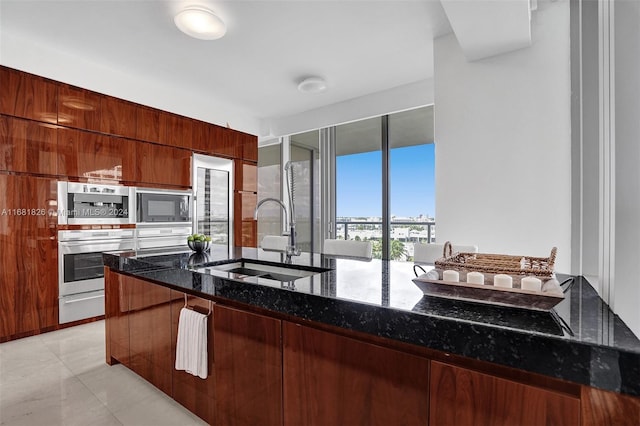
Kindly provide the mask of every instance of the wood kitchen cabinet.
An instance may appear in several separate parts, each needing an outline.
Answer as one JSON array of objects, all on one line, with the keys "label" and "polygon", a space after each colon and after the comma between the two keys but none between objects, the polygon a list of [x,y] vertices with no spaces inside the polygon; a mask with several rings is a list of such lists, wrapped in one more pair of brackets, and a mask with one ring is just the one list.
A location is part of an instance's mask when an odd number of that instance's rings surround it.
[{"label": "wood kitchen cabinet", "polygon": [[136,104],[117,98],[105,95],[100,98],[100,132],[107,134],[131,138],[135,138],[136,134],[136,130],[137,108]]},{"label": "wood kitchen cabinet", "polygon": [[612,392],[589,387],[583,385],[581,393],[581,424],[584,426],[598,426],[605,425],[628,426],[635,426],[640,425],[640,399]]},{"label": "wood kitchen cabinet", "polygon": [[429,382],[430,400],[430,414],[429,425],[473,426],[552,425],[580,425],[580,399],[577,397],[509,380],[440,362],[433,361],[431,367],[431,377]]},{"label": "wood kitchen cabinet", "polygon": [[59,88],[58,119],[58,125],[95,131],[101,131],[101,99],[105,96],[88,90],[60,83]]},{"label": "wood kitchen cabinet", "polygon": [[[204,379],[186,372],[173,369],[173,398],[192,412],[210,424],[215,424],[216,403],[214,351],[214,339],[213,314],[209,314],[207,328],[208,342],[208,377]],[[175,353],[180,312],[184,305],[184,293],[173,291],[171,313],[171,342],[172,362],[175,366]],[[211,301],[188,295],[188,306],[199,312],[207,314],[212,305]]]},{"label": "wood kitchen cabinet", "polygon": [[0,271],[0,339],[5,339],[13,335],[25,335],[38,330],[50,330],[58,324],[58,284],[57,261],[56,218],[47,213],[57,198],[55,180],[30,176],[0,174],[0,191],[3,195],[0,200]]},{"label": "wood kitchen cabinet", "polygon": [[57,99],[58,91],[57,84],[44,78],[9,68],[0,66],[0,114],[4,114],[12,116],[24,118],[55,124],[57,123]]},{"label": "wood kitchen cabinet", "polygon": [[40,122],[15,118],[0,115],[0,170],[6,171],[53,175],[57,175],[57,135],[54,126]]},{"label": "wood kitchen cabinet", "polygon": [[192,146],[192,139],[193,135],[192,128],[192,119],[178,115],[162,111],[161,110],[159,119],[160,129],[160,143],[170,146],[183,148],[191,150]]},{"label": "wood kitchen cabinet", "polygon": [[129,328],[130,368],[168,395],[172,394],[173,355],[172,348],[171,317],[171,305],[172,297],[170,289],[140,279],[132,278],[129,284],[129,312],[128,316]]},{"label": "wood kitchen cabinet", "polygon": [[236,191],[251,192],[258,192],[257,177],[257,169],[258,171],[257,163],[237,159],[234,161],[235,175],[234,187]]},{"label": "wood kitchen cabinet", "polygon": [[136,170],[136,142],[121,138],[90,132],[72,129],[60,128],[58,132],[58,148],[59,154],[58,169],[61,174],[70,177],[86,178],[95,181],[134,181]]},{"label": "wood kitchen cabinet", "polygon": [[136,181],[140,183],[145,183],[186,187],[191,187],[191,151],[183,149],[142,142],[136,142]]},{"label": "wood kitchen cabinet", "polygon": [[139,140],[151,142],[160,142],[160,116],[163,111],[148,107],[139,105],[136,110],[136,133],[135,138]]},{"label": "wood kitchen cabinet", "polygon": [[216,424],[227,425],[282,425],[282,362],[281,339],[281,321],[273,318],[222,306],[214,305],[214,350],[216,393]]},{"label": "wood kitchen cabinet", "polygon": [[242,192],[234,191],[234,245],[241,247],[257,247],[257,220],[253,218],[257,202],[257,194],[249,192]]},{"label": "wood kitchen cabinet", "polygon": [[107,364],[112,365],[119,362],[128,367],[131,365],[130,358],[129,331],[129,305],[131,282],[135,279],[129,276],[116,273],[105,267],[105,330],[106,352],[106,360]]},{"label": "wood kitchen cabinet", "polygon": [[392,425],[426,425],[428,421],[428,394],[429,360],[405,353],[285,321],[283,327],[284,425]]}]

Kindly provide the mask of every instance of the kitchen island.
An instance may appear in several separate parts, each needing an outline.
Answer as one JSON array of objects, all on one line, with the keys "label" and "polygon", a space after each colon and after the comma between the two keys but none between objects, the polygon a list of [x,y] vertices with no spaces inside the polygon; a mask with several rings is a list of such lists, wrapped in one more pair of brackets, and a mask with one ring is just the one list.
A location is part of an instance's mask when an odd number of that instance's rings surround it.
[{"label": "kitchen island", "polygon": [[[290,282],[221,272],[215,266],[229,263],[228,258],[254,259],[264,265],[280,261],[280,254],[257,249],[237,248],[231,257],[226,252],[202,257],[189,253],[125,252],[105,254],[106,279],[107,363],[122,362],[210,423],[261,424],[568,424],[639,423],[640,407],[640,341],[607,307],[584,279],[577,277],[565,300],[549,313],[427,297],[413,284],[412,264],[375,260],[368,262],[309,254],[294,258],[294,264],[318,272]],[[173,369],[178,314],[186,298],[189,304],[211,314],[209,379],[204,380]]]}]

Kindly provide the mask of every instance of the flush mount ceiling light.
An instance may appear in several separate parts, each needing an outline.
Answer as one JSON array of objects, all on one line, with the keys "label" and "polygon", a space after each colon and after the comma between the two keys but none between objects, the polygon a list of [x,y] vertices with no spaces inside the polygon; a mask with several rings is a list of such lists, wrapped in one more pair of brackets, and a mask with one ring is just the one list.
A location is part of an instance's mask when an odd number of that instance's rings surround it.
[{"label": "flush mount ceiling light", "polygon": [[327,88],[327,84],[325,80],[320,77],[308,77],[300,81],[298,85],[298,90],[305,93],[319,93],[325,91]]},{"label": "flush mount ceiling light", "polygon": [[199,6],[192,6],[186,8],[175,15],[174,20],[175,25],[184,33],[194,38],[205,40],[213,40],[218,39],[225,35],[226,31],[226,25],[221,19],[210,10]]}]

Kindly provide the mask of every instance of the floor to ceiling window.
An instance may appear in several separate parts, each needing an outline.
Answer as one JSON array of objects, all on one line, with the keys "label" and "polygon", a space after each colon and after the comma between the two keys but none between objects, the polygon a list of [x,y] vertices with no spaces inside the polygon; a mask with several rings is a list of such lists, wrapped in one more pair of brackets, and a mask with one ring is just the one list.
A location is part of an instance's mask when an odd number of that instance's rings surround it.
[{"label": "floor to ceiling window", "polygon": [[[285,161],[292,160],[295,180],[295,207],[298,245],[304,251],[320,251],[323,238],[372,241],[374,258],[413,261],[413,242],[435,242],[435,214],[433,120],[433,107],[429,106],[408,111],[358,121],[281,138],[276,144],[264,144],[259,150],[258,200],[271,196],[280,199],[287,205],[288,194],[284,191],[282,171]],[[260,214],[258,222],[258,240],[267,234],[278,235],[282,233],[282,219],[277,205],[273,204]],[[327,162],[327,156],[322,153],[327,149],[333,153],[329,157],[335,160],[335,168],[325,168],[320,159]],[[326,184],[320,175],[321,169],[332,174],[331,184]],[[329,217],[322,217],[322,204],[334,206]],[[322,220],[332,223],[325,235],[320,231]],[[324,144],[322,135],[329,135]]]}]

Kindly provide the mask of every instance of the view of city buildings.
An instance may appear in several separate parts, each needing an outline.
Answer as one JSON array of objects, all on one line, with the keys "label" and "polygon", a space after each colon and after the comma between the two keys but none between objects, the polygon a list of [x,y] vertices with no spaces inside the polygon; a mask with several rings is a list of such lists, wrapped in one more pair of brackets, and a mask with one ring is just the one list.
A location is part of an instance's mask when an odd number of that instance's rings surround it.
[{"label": "view of city buildings", "polygon": [[[433,243],[436,239],[435,219],[424,215],[413,217],[404,217],[392,216],[390,233],[391,249],[391,257],[395,260],[412,261],[414,253],[414,243]],[[336,223],[336,238],[341,239],[364,241],[372,240],[374,258],[380,258],[381,254],[382,226],[382,217],[338,217]]]}]

